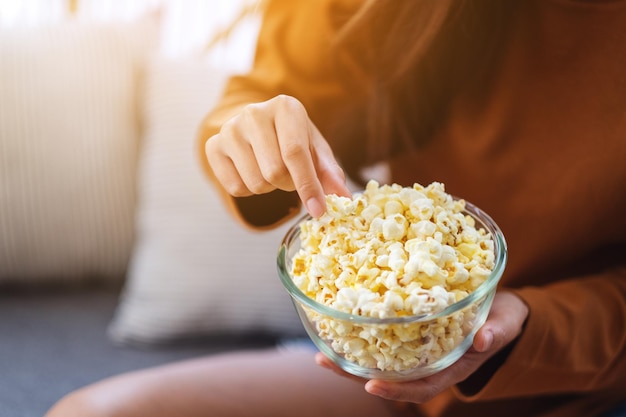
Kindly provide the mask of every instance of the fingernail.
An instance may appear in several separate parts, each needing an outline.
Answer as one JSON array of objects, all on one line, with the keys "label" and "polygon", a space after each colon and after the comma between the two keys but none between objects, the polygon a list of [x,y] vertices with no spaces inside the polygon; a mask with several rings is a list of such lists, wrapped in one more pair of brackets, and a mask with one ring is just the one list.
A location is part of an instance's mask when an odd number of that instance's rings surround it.
[{"label": "fingernail", "polygon": [[324,215],[324,209],[317,199],[313,198],[309,198],[305,203],[307,210],[311,216],[316,217],[314,218],[320,217],[323,213]]}]

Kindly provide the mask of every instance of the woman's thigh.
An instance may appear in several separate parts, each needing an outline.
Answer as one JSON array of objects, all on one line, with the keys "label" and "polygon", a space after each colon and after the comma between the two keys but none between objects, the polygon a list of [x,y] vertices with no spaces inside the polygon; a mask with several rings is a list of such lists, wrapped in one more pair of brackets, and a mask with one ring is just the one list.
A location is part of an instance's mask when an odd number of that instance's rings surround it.
[{"label": "woman's thigh", "polygon": [[309,349],[283,350],[269,349],[215,355],[129,373],[107,379],[71,394],[59,402],[46,417],[101,416],[169,416],[189,417],[204,416],[218,417],[235,416],[316,416],[338,416],[381,417],[393,415],[387,402],[366,393],[362,383],[338,376],[316,365],[314,361],[314,353]]}]

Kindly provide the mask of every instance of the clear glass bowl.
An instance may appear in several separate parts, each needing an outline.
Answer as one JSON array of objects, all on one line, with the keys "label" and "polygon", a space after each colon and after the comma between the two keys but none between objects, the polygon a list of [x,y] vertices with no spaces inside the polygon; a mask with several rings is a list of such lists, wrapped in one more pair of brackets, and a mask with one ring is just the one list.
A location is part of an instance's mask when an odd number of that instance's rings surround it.
[{"label": "clear glass bowl", "polygon": [[[495,253],[495,265],[489,277],[470,295],[437,313],[390,318],[374,318],[341,312],[319,303],[306,295],[296,286],[290,274],[293,257],[300,248],[300,223],[311,218],[307,214],[288,230],[280,246],[277,261],[278,273],[283,284],[290,295],[306,331],[318,349],[348,373],[368,379],[379,379],[399,381],[419,379],[441,371],[455,362],[470,348],[477,330],[484,324],[491,306],[497,285],[503,273],[507,259],[506,243],[503,234],[495,222],[484,212],[466,201],[465,212],[476,220],[476,228],[485,228],[493,237]],[[379,369],[377,360],[390,356],[402,358],[405,365],[396,369]],[[378,343],[368,343],[361,335],[372,341],[372,336]]]}]

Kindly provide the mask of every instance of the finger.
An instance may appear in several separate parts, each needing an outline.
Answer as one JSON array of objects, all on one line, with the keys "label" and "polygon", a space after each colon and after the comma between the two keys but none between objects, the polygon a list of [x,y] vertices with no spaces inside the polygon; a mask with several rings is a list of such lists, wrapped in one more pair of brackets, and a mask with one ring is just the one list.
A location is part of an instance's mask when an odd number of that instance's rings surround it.
[{"label": "finger", "polygon": [[275,126],[282,158],[289,172],[295,187],[308,212],[314,217],[320,217],[325,211],[325,197],[323,188],[318,178],[311,151],[311,145],[310,130],[301,128],[308,125],[309,119],[304,108],[300,102],[293,98],[279,95],[276,102],[277,108],[275,122]]},{"label": "finger", "polygon": [[528,307],[521,299],[511,292],[501,291],[495,297],[485,324],[480,328],[475,336],[473,343],[473,347],[475,351],[489,353],[493,354],[516,339],[522,331],[523,324],[528,314]]},{"label": "finger", "polygon": [[378,380],[370,380],[365,385],[365,390],[369,393],[388,400],[397,401],[403,401],[417,403],[423,403],[433,398],[439,391],[439,387],[427,383],[421,380],[402,383],[400,382],[393,382]]},{"label": "finger", "polygon": [[528,307],[521,299],[511,292],[498,292],[495,297],[487,320],[474,337],[473,347],[464,356],[451,366],[436,374],[420,380],[403,383],[397,383],[382,381],[371,381],[366,384],[366,390],[371,393],[387,399],[416,402],[424,402],[431,399],[440,392],[455,384],[466,379],[499,350],[511,343],[522,332],[523,324],[528,314]]},{"label": "finger", "polygon": [[246,128],[246,133],[248,138],[260,170],[261,174],[267,183],[271,184],[276,188],[286,191],[295,191],[295,186],[288,170],[282,158],[278,140],[273,121],[274,114],[268,113],[268,106],[263,103],[246,106],[242,114]]},{"label": "finger", "polygon": [[445,383],[444,378],[425,379],[406,382],[397,382],[378,380],[367,380],[348,373],[344,371],[322,353],[318,352],[314,358],[317,364],[341,376],[360,382],[365,382],[365,389],[368,393],[390,400],[414,402],[419,403],[427,401],[431,399],[441,391]]},{"label": "finger", "polygon": [[239,117],[228,122],[222,127],[222,131],[220,135],[220,148],[223,153],[231,159],[233,165],[237,171],[239,176],[251,194],[263,194],[271,191],[275,189],[273,185],[267,182],[263,176],[259,167],[258,162],[249,141],[249,134],[245,125]]},{"label": "finger", "polygon": [[473,346],[465,355],[454,364],[438,373],[420,380],[403,383],[396,383],[384,381],[369,381],[364,388],[369,392],[387,399],[422,403],[429,400],[447,388],[464,380],[477,370],[486,361],[501,349],[509,344],[521,333],[524,321],[528,314],[528,308],[522,300],[511,292],[499,292],[495,297],[487,320],[477,333],[474,339]]},{"label": "finger", "polygon": [[226,192],[235,197],[243,197],[253,195],[241,178],[230,157],[219,150],[220,135],[218,134],[210,138],[205,145],[205,151],[208,163],[215,178],[218,182],[223,187]]},{"label": "finger", "polygon": [[449,367],[433,375],[420,379],[412,381],[402,382],[375,380],[368,381],[365,386],[366,391],[371,394],[376,395],[389,400],[404,401],[418,403],[422,403],[430,400],[441,392],[458,383],[464,380],[477,370],[486,359],[487,355],[475,352],[468,352],[458,361]]},{"label": "finger", "polygon": [[372,394],[389,400],[404,401],[418,403],[423,403],[432,399],[437,395],[452,386],[464,380],[477,370],[484,361],[482,357],[485,354],[473,353],[468,353],[458,361],[449,367],[433,375],[418,380],[403,382],[399,382],[376,380],[369,381],[365,386],[366,391]]}]

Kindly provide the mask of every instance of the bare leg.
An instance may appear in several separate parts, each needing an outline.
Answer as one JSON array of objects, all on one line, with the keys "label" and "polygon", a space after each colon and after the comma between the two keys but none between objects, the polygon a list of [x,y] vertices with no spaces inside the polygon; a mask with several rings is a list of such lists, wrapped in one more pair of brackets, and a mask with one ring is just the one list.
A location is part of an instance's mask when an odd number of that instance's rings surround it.
[{"label": "bare leg", "polygon": [[97,416],[118,417],[144,416],[157,417],[194,417],[258,416],[279,417],[283,416],[316,417],[348,416],[377,417],[392,416],[391,410],[386,402],[365,392],[362,383],[338,376],[314,363],[314,352],[307,350],[281,351],[271,349],[258,351],[221,354],[125,374],[107,379],[79,390],[65,397],[50,410],[46,417],[93,417]]}]

